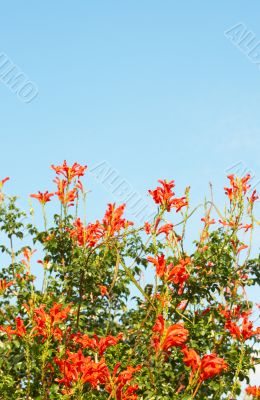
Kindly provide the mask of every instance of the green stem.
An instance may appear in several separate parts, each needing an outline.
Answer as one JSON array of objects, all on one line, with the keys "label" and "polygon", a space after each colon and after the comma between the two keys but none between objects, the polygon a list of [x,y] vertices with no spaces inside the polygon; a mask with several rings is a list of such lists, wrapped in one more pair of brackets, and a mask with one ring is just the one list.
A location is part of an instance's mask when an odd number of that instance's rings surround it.
[{"label": "green stem", "polygon": [[[42,289],[42,293],[44,294],[47,288],[47,271],[45,267],[44,268],[44,273]],[[44,224],[44,229],[46,233],[47,230],[47,217],[46,213],[45,206],[46,205],[42,204],[42,209]]]},{"label": "green stem", "polygon": [[26,339],[25,348],[26,368],[27,383],[26,390],[26,400],[28,400],[30,399],[31,383],[31,366],[30,349],[29,344],[27,340]]},{"label": "green stem", "polygon": [[47,387],[47,383],[45,377],[46,369],[46,365],[47,365],[46,361],[48,357],[49,344],[49,337],[45,342],[44,344],[43,351],[41,359],[41,374],[42,392],[43,398],[44,400],[48,400]]},{"label": "green stem", "polygon": [[148,296],[139,284],[138,282],[133,275],[130,269],[130,268],[127,267],[121,258],[120,259],[120,263],[125,271],[127,275],[128,275],[132,282],[151,305],[154,310],[156,310],[156,309],[152,303],[149,296]]},{"label": "green stem", "polygon": [[229,400],[231,400],[233,398],[233,394],[237,384],[239,374],[242,368],[244,355],[245,353],[245,347],[243,342],[242,345],[241,352],[240,354],[239,363],[237,367],[234,379],[234,382],[232,387],[231,392],[229,396]]}]

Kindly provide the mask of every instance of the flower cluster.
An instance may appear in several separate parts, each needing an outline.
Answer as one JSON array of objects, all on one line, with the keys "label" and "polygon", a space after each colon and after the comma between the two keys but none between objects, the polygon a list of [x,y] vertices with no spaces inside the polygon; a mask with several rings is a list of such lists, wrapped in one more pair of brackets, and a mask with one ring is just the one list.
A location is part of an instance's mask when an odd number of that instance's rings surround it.
[{"label": "flower cluster", "polygon": [[[253,322],[249,321],[248,316],[252,313],[251,309],[245,312],[240,312],[240,306],[237,306],[231,311],[227,309],[221,309],[220,307],[220,312],[224,317],[226,321],[225,324],[225,328],[231,333],[232,337],[241,340],[247,340],[256,335],[260,335],[260,327],[255,330],[253,328]],[[242,319],[242,323],[239,327],[239,320]]]},{"label": "flower cluster", "polygon": [[[103,217],[92,222],[88,220],[88,211],[86,205],[86,192],[82,183],[87,167],[78,163],[68,165],[65,159],[62,165],[50,166],[56,175],[54,181],[58,188],[31,194],[40,204],[45,228],[39,229],[26,213],[19,210],[14,197],[2,193],[3,186],[9,177],[0,181],[0,214],[1,250],[4,254],[0,274],[0,394],[2,400],[15,399],[32,399],[129,400],[238,398],[242,390],[241,380],[248,380],[258,361],[255,346],[259,341],[260,328],[256,326],[256,306],[249,299],[247,288],[259,283],[259,258],[250,258],[250,251],[253,246],[253,234],[258,221],[254,214],[257,197],[255,189],[250,195],[250,175],[240,178],[228,175],[230,186],[224,188],[229,204],[222,212],[212,201],[205,201],[203,214],[198,217],[202,228],[193,242],[189,231],[190,217],[198,214],[201,208],[189,209],[189,186],[179,199],[173,191],[175,181],[159,180],[159,186],[148,192],[159,207],[154,218],[137,227],[125,217],[126,204],[108,203]],[[58,200],[58,209],[52,218],[47,218],[47,202]],[[245,393],[254,398],[260,398],[259,386],[248,386]],[[43,266],[42,286],[31,272],[39,269],[39,263]],[[37,261],[33,255],[37,251],[41,259]]]},{"label": "flower cluster", "polygon": [[199,373],[199,381],[203,381],[213,377],[228,369],[228,366],[224,359],[219,357],[215,353],[204,355],[201,359],[195,350],[187,348],[188,347],[183,347],[182,352],[184,356],[183,361],[186,365],[192,369],[192,374]]},{"label": "flower cluster", "polygon": [[85,227],[79,217],[74,223],[74,229],[68,229],[71,237],[76,239],[79,246],[84,246],[93,247],[97,245],[101,238],[105,238],[104,239],[115,236],[116,233],[120,233],[121,230],[127,228],[134,224],[122,217],[125,208],[125,204],[122,205],[116,208],[115,204],[108,204],[108,208],[106,212],[102,222],[97,221],[94,223],[90,223]]},{"label": "flower cluster", "polygon": [[3,293],[8,287],[12,286],[14,282],[12,281],[7,282],[6,279],[0,279],[0,293]]},{"label": "flower cluster", "polygon": [[187,269],[187,266],[191,265],[191,261],[190,257],[183,258],[178,261],[178,264],[174,265],[172,263],[166,264],[165,256],[162,254],[155,258],[148,256],[147,260],[155,265],[156,269],[156,274],[162,279],[168,282],[174,283],[174,284],[179,286],[178,294],[182,294],[184,285],[189,277],[189,273]]},{"label": "flower cluster", "polygon": [[189,332],[184,327],[183,323],[178,323],[171,325],[167,327],[166,326],[164,319],[162,315],[158,315],[158,316],[152,329],[154,333],[155,332],[152,338],[153,345],[156,351],[156,352],[163,351],[168,352],[170,348],[175,347],[181,346],[187,341]]},{"label": "flower cluster", "polygon": [[147,191],[149,192],[156,204],[158,204],[163,207],[162,208],[168,212],[173,208],[175,208],[177,213],[180,210],[184,207],[188,205],[188,201],[186,196],[179,198],[174,197],[175,193],[171,189],[174,188],[175,184],[173,180],[168,182],[165,180],[159,180],[157,181],[161,184],[161,188],[159,185],[156,189]]},{"label": "flower cluster", "polygon": [[[121,364],[120,362],[116,364],[111,374],[104,355],[108,347],[115,346],[122,338],[122,334],[117,335],[117,337],[110,336],[99,338],[94,334],[92,339],[87,335],[79,332],[75,335],[71,335],[71,339],[76,344],[81,346],[75,353],[69,350],[61,357],[55,357],[54,361],[58,366],[61,377],[56,379],[65,388],[61,391],[65,394],[73,394],[80,385],[81,389],[86,383],[90,384],[93,388],[103,385],[105,391],[113,395],[116,400],[134,400],[138,398],[136,392],[138,389],[138,384],[130,385],[133,375],[141,369],[140,365],[136,367],[127,366],[126,370],[118,372]],[[82,349],[91,349],[95,355],[95,360],[90,356],[84,356]],[[98,362],[97,356],[101,358]]]},{"label": "flower cluster", "polygon": [[108,337],[103,337],[99,339],[97,335],[93,335],[93,338],[90,338],[87,334],[81,335],[78,333],[73,339],[75,343],[79,344],[81,345],[83,349],[88,348],[92,349],[95,352],[101,357],[105,352],[108,347],[116,345],[122,338],[124,334],[120,333],[115,337],[111,335],[106,336]]},{"label": "flower cluster", "polygon": [[[51,168],[55,171],[57,175],[54,180],[57,186],[57,191],[49,193],[49,191],[42,192],[38,191],[38,194],[31,194],[31,197],[36,199],[43,205],[50,201],[52,196],[57,195],[61,203],[65,206],[70,206],[74,205],[74,201],[78,196],[78,192],[79,190],[83,192],[83,186],[80,178],[84,176],[87,166],[83,166],[75,162],[71,167],[68,165],[66,160],[64,160],[63,164],[56,166],[52,165]],[[58,177],[61,176],[62,178]]]},{"label": "flower cluster", "polygon": [[73,394],[74,390],[72,389],[73,385],[80,383],[82,385],[89,383],[92,387],[96,388],[100,384],[105,384],[109,376],[109,372],[104,360],[97,362],[93,361],[90,356],[85,357],[80,349],[75,354],[67,349],[65,358],[61,359],[57,357],[55,358],[55,362],[58,366],[62,377],[56,379],[58,383],[64,385],[66,389],[62,390],[63,394]]},{"label": "flower cluster", "polygon": [[249,395],[253,396],[253,398],[258,399],[260,398],[260,386],[256,387],[258,386],[248,386],[246,389],[246,393]]}]

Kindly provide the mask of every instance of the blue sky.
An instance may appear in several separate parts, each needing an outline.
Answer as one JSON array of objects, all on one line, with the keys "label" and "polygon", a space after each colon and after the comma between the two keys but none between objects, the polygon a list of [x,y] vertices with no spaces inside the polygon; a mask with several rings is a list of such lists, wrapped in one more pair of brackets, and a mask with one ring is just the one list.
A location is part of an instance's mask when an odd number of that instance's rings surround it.
[{"label": "blue sky", "polygon": [[1,175],[11,175],[14,189],[23,195],[49,184],[50,175],[46,173],[50,164],[66,159],[91,164],[107,159],[139,192],[151,187],[158,178],[174,178],[181,187],[190,184],[196,201],[205,193],[209,180],[213,181],[216,191],[223,187],[225,170],[241,160],[259,176],[259,136],[260,70],[224,36],[224,31],[241,21],[260,39],[259,17],[260,5],[258,1],[246,1],[188,2],[144,0],[118,1],[89,1],[25,2],[11,1],[1,5],[0,25],[1,51],[6,53],[37,86],[39,91],[37,98],[28,104],[21,102],[7,86],[0,84],[1,118],[1,152],[0,165]]},{"label": "blue sky", "polygon": [[[61,163],[63,159],[80,162],[92,166],[105,160],[113,168],[136,190],[145,197],[147,189],[155,187],[157,178],[175,179],[180,191],[189,184],[194,205],[202,201],[207,190],[209,181],[213,182],[216,199],[222,204],[226,170],[238,162],[256,174],[255,184],[260,178],[260,113],[260,70],[257,64],[225,36],[225,31],[240,23],[260,41],[260,4],[258,0],[247,2],[238,0],[213,2],[140,0],[52,1],[30,2],[11,1],[1,4],[0,25],[0,54],[5,53],[38,88],[38,96],[28,104],[22,102],[8,86],[0,82],[1,131],[0,177],[11,176],[8,186],[12,193],[19,193],[26,203],[29,192],[51,188],[52,174],[48,165]],[[90,175],[86,183],[93,192],[90,196],[91,213],[96,217],[100,216],[112,195]]]},{"label": "blue sky", "polygon": [[[92,166],[105,161],[140,194],[146,197],[147,189],[155,187],[157,178],[175,179],[180,192],[187,185],[191,185],[191,196],[194,205],[200,203],[208,189],[209,180],[213,183],[216,201],[223,203],[223,188],[227,169],[240,162],[243,167],[255,172],[254,184],[260,180],[259,146],[260,142],[260,68],[223,33],[239,22],[260,41],[259,15],[260,5],[258,1],[250,1],[250,8],[246,1],[188,2],[144,0],[104,1],[90,2],[81,1],[37,2],[7,2],[1,6],[0,24],[1,50],[38,88],[38,96],[30,103],[23,103],[11,89],[0,81],[1,121],[1,142],[0,177],[10,176],[12,181],[8,185],[12,193],[19,193],[26,202],[29,193],[39,190],[51,189],[52,174],[48,167],[53,163],[58,165],[64,158],[70,162],[77,161]],[[89,196],[92,216],[100,216],[112,195],[90,175],[86,181],[93,193]]]},{"label": "blue sky", "polygon": [[[81,1],[7,2],[1,6],[0,25],[0,53],[5,53],[38,88],[38,96],[28,104],[21,101],[11,89],[0,81],[1,121],[1,143],[0,176],[11,176],[11,181],[8,187],[27,201],[28,193],[51,188],[52,174],[48,167],[53,163],[58,165],[64,158],[70,162],[77,161],[92,166],[105,160],[139,193],[145,197],[148,189],[154,187],[158,178],[175,179],[180,192],[187,185],[191,185],[191,195],[194,205],[200,203],[208,189],[209,180],[213,183],[216,201],[223,203],[223,188],[227,169],[238,163],[255,173],[254,185],[260,178],[260,160],[259,156],[260,132],[260,68],[225,36],[224,32],[240,22],[244,24],[246,31],[252,31],[256,41],[260,38],[259,18],[260,6],[259,1],[250,1],[250,8],[246,1],[188,2],[144,0],[104,1],[89,2]],[[86,183],[93,192],[89,197],[91,211],[94,217],[100,216],[112,195],[89,175]]]},{"label": "blue sky", "polygon": [[197,199],[205,191],[209,180],[222,187],[226,168],[240,161],[259,174],[259,136],[260,70],[224,36],[224,31],[241,21],[260,39],[258,19],[260,5],[258,1],[252,1],[249,8],[246,1],[195,2],[157,1],[111,1],[79,2],[7,2],[1,6],[0,26],[1,44],[0,51],[6,53],[38,87],[39,95],[29,104],[22,103],[8,87],[0,84],[1,118],[1,175],[11,175],[16,190],[23,195],[49,181],[46,171],[51,163],[57,163],[64,159],[92,164],[106,159],[140,191],[146,190],[160,177],[173,178],[182,185],[191,184]]}]

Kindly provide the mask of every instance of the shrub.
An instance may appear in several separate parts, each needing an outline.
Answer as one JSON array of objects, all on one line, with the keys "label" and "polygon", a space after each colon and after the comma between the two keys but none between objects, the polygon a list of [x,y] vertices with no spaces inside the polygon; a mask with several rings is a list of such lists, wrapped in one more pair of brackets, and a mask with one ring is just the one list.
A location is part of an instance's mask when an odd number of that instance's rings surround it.
[{"label": "shrub", "polygon": [[[158,207],[156,217],[138,228],[124,217],[125,205],[109,204],[102,220],[87,222],[79,217],[82,201],[85,210],[86,192],[81,180],[88,168],[75,163],[69,167],[65,160],[62,166],[54,166],[56,192],[39,192],[30,196],[39,201],[43,213],[44,229],[40,230],[31,220],[31,216],[19,210],[15,197],[5,195],[3,189],[8,177],[0,182],[0,227],[2,234],[2,250],[6,264],[0,274],[1,311],[0,316],[0,399],[98,399],[102,400],[235,399],[241,394],[241,381],[250,384],[248,376],[257,363],[256,345],[260,331],[253,323],[254,304],[247,299],[246,288],[259,283],[259,258],[250,259],[254,226],[259,223],[252,212],[257,198],[255,190],[249,195],[249,174],[243,178],[228,176],[230,185],[224,189],[229,202],[222,213],[212,200],[204,202],[201,233],[190,251],[185,249],[191,215],[199,210],[190,210],[189,187],[181,198],[173,193],[174,181],[159,180],[159,187],[148,192]],[[36,247],[42,256],[38,262],[43,271],[43,282],[41,290],[36,284],[31,269]],[[48,220],[48,202],[56,200],[60,203],[60,212],[54,215],[49,227]],[[259,399],[259,388],[247,386],[246,394]],[[142,274],[149,270],[150,284],[142,285]],[[133,288],[138,294],[133,299]]]}]

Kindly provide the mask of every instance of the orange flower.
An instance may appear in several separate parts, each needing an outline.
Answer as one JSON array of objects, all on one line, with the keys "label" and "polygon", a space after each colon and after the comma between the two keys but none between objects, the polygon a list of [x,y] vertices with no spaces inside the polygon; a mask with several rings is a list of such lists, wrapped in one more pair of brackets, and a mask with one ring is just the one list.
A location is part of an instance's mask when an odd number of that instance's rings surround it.
[{"label": "orange flower", "polygon": [[37,260],[37,263],[41,264],[45,270],[49,270],[51,266],[51,264],[49,260],[47,259],[45,260]]},{"label": "orange flower", "polygon": [[31,249],[27,247],[23,249],[23,254],[27,262],[30,262],[32,255],[37,251],[35,250],[31,250]]},{"label": "orange flower", "polygon": [[175,185],[174,181],[173,180],[168,182],[165,180],[158,180],[158,181],[162,186],[163,187],[158,187],[154,190],[148,190],[149,193],[153,198],[156,204],[162,205],[165,209],[169,212],[172,207],[172,199],[175,194],[172,190],[172,189]]},{"label": "orange flower", "polygon": [[256,387],[258,386],[248,386],[246,389],[246,394],[254,396],[252,397],[257,399],[260,398],[260,386]]},{"label": "orange flower", "polygon": [[212,353],[213,354],[203,355],[202,360],[194,349],[188,349],[185,345],[181,350],[184,356],[183,361],[185,365],[192,368],[193,375],[198,369],[200,371],[200,375],[199,380],[202,381],[206,380],[217,375],[223,371],[227,370],[228,366],[226,362],[225,362],[223,358],[219,358],[216,354]]},{"label": "orange flower", "polygon": [[159,315],[158,316],[152,329],[154,332],[158,332],[161,336],[163,333],[165,328],[165,324],[163,316],[161,314]]},{"label": "orange flower", "polygon": [[253,204],[255,201],[259,199],[259,197],[256,193],[256,192],[255,188],[251,196],[249,197],[251,198],[248,198],[249,203]]},{"label": "orange flower", "polygon": [[39,191],[38,190],[38,194],[31,194],[30,197],[34,198],[39,200],[40,203],[44,205],[48,202],[49,202],[52,196],[54,196],[54,193],[50,193],[47,191],[46,191],[43,193]]},{"label": "orange flower", "polygon": [[204,222],[206,226],[208,226],[212,224],[215,224],[216,223],[215,219],[210,219],[210,216],[208,215],[204,216],[206,217],[201,218],[201,222],[202,221]]},{"label": "orange flower", "polygon": [[17,317],[16,320],[16,335],[22,337],[26,334],[26,330],[23,322],[21,318],[19,317]]},{"label": "orange flower", "polygon": [[62,308],[62,304],[54,303],[49,312],[45,312],[45,304],[40,305],[40,307],[34,309],[34,314],[33,318],[36,325],[34,329],[36,333],[36,335],[43,336],[44,339],[51,336],[60,341],[62,337],[62,330],[57,326],[65,320],[66,320],[70,311],[70,306]]},{"label": "orange flower", "polygon": [[64,160],[63,165],[59,166],[57,166],[51,165],[51,168],[55,171],[57,175],[63,175],[65,178],[67,183],[70,184],[75,177],[79,178],[83,176],[84,176],[87,166],[83,166],[79,164],[76,161],[70,168],[67,164],[66,160]]},{"label": "orange flower", "polygon": [[224,226],[234,227],[235,225],[235,223],[233,221],[219,220],[219,224],[220,223]]},{"label": "orange flower", "polygon": [[11,178],[7,177],[3,179],[0,181],[0,201],[1,203],[4,199],[4,194],[2,192],[3,185]]},{"label": "orange flower", "polygon": [[248,317],[244,317],[242,323],[241,333],[244,339],[245,340],[249,339],[253,336],[258,334],[258,328],[255,332],[253,329],[253,324],[252,322],[248,320]]},{"label": "orange flower", "polygon": [[225,362],[223,358],[219,358],[216,354],[212,353],[214,354],[204,355],[201,361],[201,368],[200,366],[201,371],[200,376],[200,380],[203,381],[208,379],[216,375],[220,374],[223,370],[227,370],[228,366],[226,362]]},{"label": "orange flower", "polygon": [[248,230],[252,228],[252,224],[244,224],[246,225],[241,225],[239,229],[244,229],[244,231],[245,233],[249,231]]},{"label": "orange flower", "polygon": [[186,346],[181,350],[184,356],[183,361],[185,365],[192,368],[192,371],[193,373],[200,368],[201,362],[201,360],[199,356],[195,350],[191,349],[188,349]]},{"label": "orange flower", "polygon": [[[61,359],[55,358],[54,362],[58,365],[62,378],[57,379],[55,380],[61,384],[64,384],[66,388],[71,388],[75,384],[79,382],[83,384],[87,383],[91,384],[91,386],[96,388],[100,384],[105,384],[109,377],[109,371],[103,359],[98,362],[93,361],[90,356],[85,357],[80,349],[76,353],[66,350],[66,359]],[[65,394],[73,394],[73,391],[67,390],[62,392]]]},{"label": "orange flower", "polygon": [[186,197],[184,196],[180,198],[176,198],[172,200],[172,205],[176,210],[176,212],[180,211],[182,208],[187,206],[188,205],[188,201]]},{"label": "orange flower", "polygon": [[21,318],[17,316],[16,321],[16,329],[11,329],[13,328],[9,325],[10,326],[0,326],[0,331],[1,331],[7,334],[9,339],[10,339],[11,335],[15,335],[20,337],[24,337],[22,336],[26,335],[26,330],[23,322]]},{"label": "orange flower", "polygon": [[0,332],[1,331],[7,334],[8,336],[9,341],[11,337],[11,335],[15,335],[16,334],[16,330],[15,329],[11,329],[13,328],[9,325],[7,326],[2,326],[1,324],[0,328]]},{"label": "orange flower", "polygon": [[225,328],[231,333],[232,337],[239,338],[240,338],[241,334],[239,327],[233,322],[230,320],[228,320],[225,324]]},{"label": "orange flower", "polygon": [[37,250],[30,250],[32,249],[25,247],[23,250],[24,259],[21,260],[21,264],[23,264],[26,269],[26,273],[29,274],[30,274],[30,261],[33,255],[36,251]]},{"label": "orange flower", "polygon": [[157,230],[156,235],[158,235],[164,233],[166,236],[167,239],[169,234],[173,229],[174,225],[170,223],[169,223],[167,224],[166,224],[162,226]]},{"label": "orange flower", "polygon": [[94,247],[101,238],[105,236],[106,233],[109,236],[114,236],[115,232],[120,232],[121,229],[124,229],[133,224],[133,223],[125,219],[121,218],[123,214],[125,207],[125,203],[117,208],[116,209],[115,204],[108,204],[108,208],[101,224],[98,220],[96,223],[91,223],[84,227],[79,217],[74,223],[75,229],[69,230],[71,237],[77,239],[79,245],[82,246],[88,245],[90,247]]},{"label": "orange flower", "polygon": [[166,265],[165,255],[161,254],[154,258],[150,256],[147,257],[147,260],[155,265],[156,269],[156,273],[159,277],[175,284],[179,284],[179,294],[183,293],[182,292],[185,281],[189,278],[189,274],[187,270],[187,265],[191,264],[191,260],[188,256],[184,259],[180,259],[178,264],[174,266],[172,263]]},{"label": "orange flower", "polygon": [[114,369],[113,374],[109,381],[105,387],[105,389],[108,393],[112,393],[112,390],[115,394],[115,400],[137,400],[139,396],[135,393],[138,389],[138,385],[130,385],[130,381],[133,379],[133,375],[141,369],[141,366],[139,365],[136,367],[129,366],[123,371],[118,374],[118,370],[121,364],[122,363],[117,363]]},{"label": "orange flower", "polygon": [[244,194],[250,189],[250,185],[248,185],[248,183],[251,178],[250,174],[248,174],[244,177],[242,178],[236,177],[232,174],[233,175],[228,175],[227,178],[229,179],[231,187],[229,189],[228,187],[224,187],[225,193],[229,198],[230,202],[240,197]]},{"label": "orange flower", "polygon": [[164,341],[163,341],[162,345],[162,349],[166,351],[170,348],[174,346],[180,346],[187,341],[188,335],[188,330],[184,328],[183,324],[179,323],[176,323],[176,324],[169,326],[166,332]]},{"label": "orange flower", "polygon": [[8,177],[5,178],[0,181],[0,190],[1,190],[4,184],[9,180],[11,179]]},{"label": "orange flower", "polygon": [[147,234],[150,234],[151,232],[151,226],[149,222],[145,222],[144,225],[144,229]]},{"label": "orange flower", "polygon": [[96,352],[98,352],[99,356],[102,356],[105,352],[108,347],[116,345],[122,338],[124,334],[120,333],[115,337],[110,335],[106,336],[108,337],[103,337],[99,339],[98,339],[97,335],[93,335],[93,338],[91,338],[86,334],[85,334],[81,336],[78,333],[74,339],[74,342],[79,344],[84,348],[90,348]]},{"label": "orange flower", "polygon": [[248,245],[242,245],[237,249],[237,253],[238,253],[243,250],[248,248]]},{"label": "orange flower", "polygon": [[145,222],[144,227],[145,232],[148,234],[155,233],[157,236],[163,233],[167,236],[165,237],[168,238],[169,233],[173,231],[173,229],[174,225],[170,223],[165,224],[158,228],[158,226],[161,220],[162,219],[158,217],[155,222],[154,226],[152,227],[149,222]]},{"label": "orange flower", "polygon": [[68,182],[65,180],[61,180],[58,178],[57,177],[54,181],[57,185],[57,192],[54,194],[56,194],[63,205],[73,206],[74,202],[74,200],[78,197],[78,193],[77,188],[74,188],[70,190],[68,190]]},{"label": "orange flower", "polygon": [[172,267],[170,267],[168,272],[167,279],[169,281],[179,285],[179,290],[178,294],[182,294],[184,284],[189,277],[190,275],[187,270],[187,265],[191,265],[191,260],[188,256],[184,259],[180,259],[178,264]]},{"label": "orange flower", "polygon": [[70,234],[71,237],[76,239],[78,243],[79,246],[84,246],[86,245],[90,247],[94,247],[103,236],[104,235],[104,231],[103,227],[98,220],[96,223],[90,223],[85,228],[83,224],[80,219],[81,218],[77,218],[73,225],[74,225],[75,229],[72,229],[68,230]]},{"label": "orange flower", "polygon": [[[136,400],[138,399],[138,395],[135,393],[139,388],[139,387],[136,383],[135,385],[131,385],[127,387],[127,388],[123,394],[122,400]],[[118,397],[118,400],[120,400],[120,397]],[[120,395],[121,397],[121,394]]]},{"label": "orange flower", "polygon": [[124,229],[130,226],[134,223],[126,220],[127,219],[121,218],[124,212],[125,208],[125,204],[120,205],[117,209],[115,206],[115,202],[114,204],[109,203],[108,207],[102,222],[103,222],[103,226],[108,236],[114,236],[115,233],[121,231],[119,230]]},{"label": "orange flower", "polygon": [[4,291],[14,283],[13,281],[6,282],[6,279],[0,279],[0,293],[4,292]]},{"label": "orange flower", "polygon": [[177,308],[180,310],[184,310],[186,308],[188,301],[189,300],[183,300],[178,304]]},{"label": "orange flower", "polygon": [[170,302],[168,296],[162,293],[155,293],[153,297],[159,302],[161,307],[164,308],[165,306],[169,306],[170,304]]},{"label": "orange flower", "polygon": [[241,178],[241,182],[242,190],[244,194],[250,189],[251,185],[247,185],[247,184],[251,178],[251,175],[249,174],[248,173],[245,177]]},{"label": "orange flower", "polygon": [[76,183],[76,188],[80,190],[83,194],[84,192],[84,187],[81,181],[79,179],[77,185]]},{"label": "orange flower", "polygon": [[167,269],[166,262],[164,254],[162,254],[157,256],[157,259],[150,256],[147,257],[147,260],[155,265],[156,269],[156,273],[160,278],[164,276],[166,272]]},{"label": "orange flower", "polygon": [[182,346],[187,340],[189,332],[184,327],[182,323],[178,323],[171,325],[167,328],[165,326],[165,322],[162,315],[159,315],[156,320],[152,330],[156,333],[152,337],[152,341],[156,352],[161,351],[168,352],[171,347],[175,347]]},{"label": "orange flower", "polygon": [[[231,334],[233,338],[235,338],[239,340],[247,340],[254,336],[258,334],[258,329],[254,330],[253,329],[253,323],[248,319],[248,315],[252,314],[250,310],[241,314],[240,313],[240,308],[238,305],[232,312],[228,310],[220,310],[221,314],[226,318],[225,327]],[[236,322],[232,321],[232,319],[234,319],[238,322],[241,317],[242,319],[242,325],[243,326],[239,327]]]},{"label": "orange flower", "polygon": [[102,285],[99,285],[101,296],[107,296],[108,295],[108,291],[106,286]]},{"label": "orange flower", "polygon": [[165,180],[158,180],[158,182],[163,186],[161,187],[158,186],[155,190],[148,190],[149,194],[152,196],[155,203],[161,205],[168,213],[172,208],[176,208],[177,213],[180,209],[188,204],[187,198],[185,196],[180,198],[174,198],[175,193],[171,190],[175,185],[174,181],[173,180],[168,182]]}]

